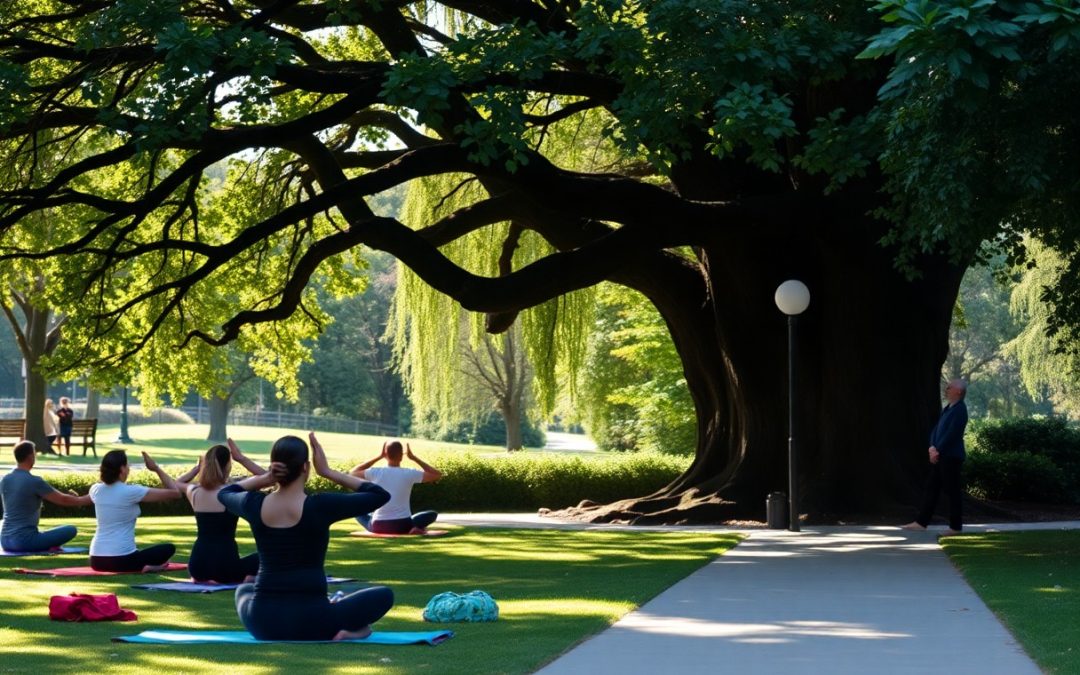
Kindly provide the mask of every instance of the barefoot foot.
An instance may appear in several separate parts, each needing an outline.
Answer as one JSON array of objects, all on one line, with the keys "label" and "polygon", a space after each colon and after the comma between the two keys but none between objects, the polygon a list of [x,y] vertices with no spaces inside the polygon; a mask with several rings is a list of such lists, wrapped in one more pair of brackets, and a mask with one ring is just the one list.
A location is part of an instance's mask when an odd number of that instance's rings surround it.
[{"label": "barefoot foot", "polygon": [[373,631],[369,626],[365,626],[360,629],[355,631],[351,631],[341,630],[334,636],[333,641],[336,641],[352,639],[363,639],[369,637]]},{"label": "barefoot foot", "polygon": [[168,563],[157,565],[145,565],[143,569],[143,573],[150,573],[163,571],[167,569]]},{"label": "barefoot foot", "polygon": [[927,528],[919,523],[914,521],[900,526],[901,529],[911,531],[925,531]]}]

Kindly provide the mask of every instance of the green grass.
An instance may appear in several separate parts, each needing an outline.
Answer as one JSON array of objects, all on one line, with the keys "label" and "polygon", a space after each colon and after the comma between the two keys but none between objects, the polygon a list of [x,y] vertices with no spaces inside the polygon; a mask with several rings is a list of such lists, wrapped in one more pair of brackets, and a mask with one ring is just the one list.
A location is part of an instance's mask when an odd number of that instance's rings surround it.
[{"label": "green grass", "polygon": [[973,588],[1009,629],[1045,673],[1080,673],[1080,539],[1080,531],[1066,531],[1031,531],[995,533],[946,538],[942,539],[942,546]]},{"label": "green grass", "polygon": [[[210,645],[160,646],[109,643],[110,637],[155,628],[240,630],[230,592],[202,595],[138,591],[128,586],[154,577],[130,576],[50,579],[14,575],[12,568],[87,564],[84,556],[40,558],[0,558],[0,672],[106,672],[129,673],[216,672],[245,673],[298,672],[401,673],[529,673],[603,628],[736,544],[739,535],[698,533],[472,529],[447,526],[451,533],[438,539],[367,539],[346,536],[356,525],[343,522],[334,526],[327,562],[327,572],[391,586],[397,604],[376,627],[381,630],[454,629],[456,636],[440,646],[280,645],[254,647]],[[71,592],[118,594],[122,607],[138,612],[138,622],[70,624],[47,619],[48,597]],[[420,619],[423,607],[432,596],[443,591],[465,592],[477,589],[488,591],[500,605],[500,620],[487,624],[426,624]],[[196,533],[191,517],[140,519],[137,536],[142,545],[172,540],[179,548],[178,560],[185,560]],[[91,519],[71,519],[81,532],[73,544],[87,546],[94,527]],[[242,553],[254,549],[250,534],[242,525],[239,540]]]},{"label": "green grass", "polygon": [[[73,446],[71,455],[60,458],[44,455],[39,457],[39,463],[54,464],[98,465],[102,454],[112,449],[122,449],[127,451],[132,462],[141,462],[140,452],[147,451],[161,464],[194,463],[212,444],[205,440],[209,431],[208,425],[175,424],[150,424],[129,427],[129,435],[135,442],[127,444],[117,444],[118,426],[100,427],[97,432],[97,459],[91,454],[83,456],[81,447]],[[332,461],[367,460],[377,455],[387,437],[341,433],[319,432],[318,436]],[[291,434],[307,439],[308,430],[229,425],[228,433],[248,455],[257,461],[266,461],[273,442],[282,436]],[[409,442],[413,450],[425,459],[447,453],[506,454],[505,449],[495,446],[476,446],[418,439],[401,439]]]}]

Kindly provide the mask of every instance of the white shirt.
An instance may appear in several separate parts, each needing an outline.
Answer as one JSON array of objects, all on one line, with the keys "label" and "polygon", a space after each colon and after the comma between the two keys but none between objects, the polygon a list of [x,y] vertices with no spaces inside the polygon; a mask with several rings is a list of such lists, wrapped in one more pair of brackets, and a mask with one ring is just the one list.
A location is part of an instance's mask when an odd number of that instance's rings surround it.
[{"label": "white shirt", "polygon": [[424,472],[419,470],[388,466],[371,468],[364,470],[365,478],[385,489],[392,497],[387,503],[372,514],[372,521],[387,520],[397,520],[411,517],[410,497],[412,486],[423,481]]},{"label": "white shirt", "polygon": [[139,503],[145,496],[150,488],[143,486],[131,485],[118,481],[110,485],[98,483],[91,487],[89,493],[95,506],[97,528],[91,543],[90,556],[123,556],[137,551],[134,534],[136,521],[141,512]]}]

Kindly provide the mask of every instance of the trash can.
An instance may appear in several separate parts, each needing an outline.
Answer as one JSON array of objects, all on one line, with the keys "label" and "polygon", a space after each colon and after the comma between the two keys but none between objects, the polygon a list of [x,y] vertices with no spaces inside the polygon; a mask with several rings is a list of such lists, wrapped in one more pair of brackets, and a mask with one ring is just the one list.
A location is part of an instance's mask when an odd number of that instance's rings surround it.
[{"label": "trash can", "polygon": [[766,503],[767,517],[767,526],[771,529],[786,529],[788,526],[788,506],[787,495],[782,492],[773,492],[768,494]]}]

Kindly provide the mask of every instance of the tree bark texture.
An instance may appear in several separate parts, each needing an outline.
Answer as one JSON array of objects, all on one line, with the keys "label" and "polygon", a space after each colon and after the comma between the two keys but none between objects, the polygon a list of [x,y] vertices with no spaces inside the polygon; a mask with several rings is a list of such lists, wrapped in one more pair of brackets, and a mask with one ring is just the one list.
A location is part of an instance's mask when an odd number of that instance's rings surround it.
[{"label": "tree bark texture", "polygon": [[696,281],[688,266],[674,274],[658,266],[624,275],[621,281],[646,293],[666,319],[681,359],[698,420],[696,457],[685,474],[650,496],[603,506],[568,509],[565,514],[592,520],[639,522],[711,522],[743,518],[764,519],[766,494],[787,489],[788,389],[786,316],[774,305],[775,288],[788,278],[804,281],[812,293],[808,310],[797,319],[795,415],[801,514],[884,514],[914,504],[924,472],[928,432],[940,408],[939,371],[947,353],[949,324],[964,269],[937,257],[920,261],[921,278],[911,281],[893,267],[893,253],[877,244],[879,233],[859,222],[846,229],[842,223],[825,231],[815,228],[792,228],[789,237],[735,237],[701,248]]}]

